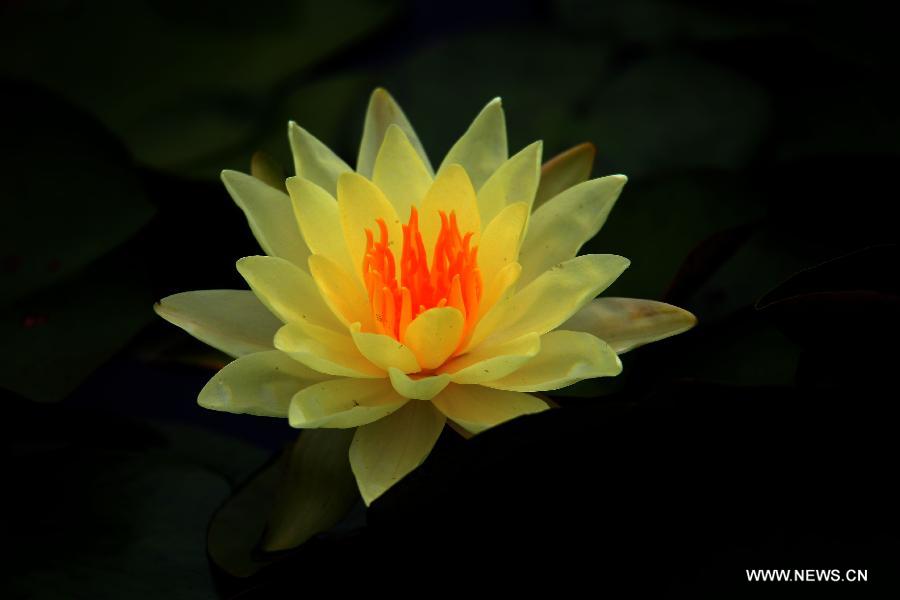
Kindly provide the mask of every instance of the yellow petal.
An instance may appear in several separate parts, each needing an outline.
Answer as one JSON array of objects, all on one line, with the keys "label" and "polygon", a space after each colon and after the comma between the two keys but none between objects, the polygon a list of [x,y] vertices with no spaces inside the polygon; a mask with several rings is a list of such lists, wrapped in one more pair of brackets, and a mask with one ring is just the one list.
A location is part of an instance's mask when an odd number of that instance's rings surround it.
[{"label": "yellow petal", "polygon": [[419,204],[432,183],[432,176],[423,163],[417,152],[399,126],[392,124],[388,128],[382,145],[377,155],[372,182],[381,189],[393,205],[401,221],[405,223],[409,220],[411,206]]},{"label": "yellow petal", "polygon": [[197,402],[207,409],[236,413],[278,417],[287,417],[290,400],[298,391],[323,379],[323,375],[313,371],[291,359],[282,352],[271,350],[241,357],[225,366],[202,388]]},{"label": "yellow petal", "polygon": [[494,345],[518,338],[528,333],[543,334],[557,327],[611,284],[630,265],[628,260],[618,255],[584,255],[569,260],[544,273],[519,291],[497,305],[493,310],[500,316],[491,325],[495,332],[482,343]]},{"label": "yellow petal", "polygon": [[541,412],[549,408],[545,402],[530,394],[492,389],[474,385],[458,385],[452,384],[432,401],[435,407],[448,418],[473,434],[523,415]]},{"label": "yellow petal", "polygon": [[289,124],[289,140],[293,156],[296,175],[311,181],[332,195],[336,194],[336,184],[338,176],[342,173],[352,171],[352,169],[323,143],[292,120]]},{"label": "yellow petal", "polygon": [[464,319],[460,311],[452,307],[431,308],[417,316],[407,327],[403,341],[415,354],[419,365],[424,369],[433,369],[439,367],[457,348],[463,331]]},{"label": "yellow petal", "polygon": [[372,230],[376,240],[380,239],[377,219],[383,219],[388,229],[388,246],[398,260],[402,250],[402,227],[396,211],[393,206],[376,185],[358,174],[343,174],[338,181],[338,206],[345,238],[352,262],[357,273],[361,273],[366,247],[366,229]]},{"label": "yellow petal", "polygon": [[326,257],[349,273],[353,273],[354,267],[345,240],[337,202],[328,192],[311,181],[300,177],[291,177],[286,183],[293,207],[295,216],[307,245],[312,253]]},{"label": "yellow petal", "polygon": [[463,235],[471,231],[474,235],[471,242],[473,246],[479,243],[481,231],[481,223],[475,191],[464,169],[458,165],[450,165],[439,174],[423,198],[421,206],[420,225],[424,245],[429,253],[433,249],[441,228],[440,212],[443,211],[449,217],[451,211],[455,212],[459,229]]},{"label": "yellow petal", "polygon": [[231,197],[244,213],[252,232],[262,248],[267,255],[285,259],[305,270],[309,251],[301,235],[293,214],[290,199],[285,193],[252,176],[234,171],[226,170],[221,173],[222,180]]},{"label": "yellow petal", "polygon": [[373,326],[373,320],[368,299],[358,279],[347,273],[335,263],[323,256],[314,255],[309,258],[310,273],[324,301],[328,305],[335,316],[347,327],[356,322],[360,322],[365,330],[371,330]]},{"label": "yellow petal", "polygon": [[323,381],[305,388],[294,395],[290,403],[289,417],[291,426],[298,428],[348,428],[366,425],[385,417],[402,407],[408,401],[396,393],[387,380],[370,380],[346,378]]},{"label": "yellow petal", "polygon": [[466,170],[476,190],[480,188],[485,182],[508,158],[507,134],[504,114],[500,98],[495,98],[484,107],[467,130],[448,152],[438,171],[438,175],[451,164],[459,164]]},{"label": "yellow petal", "polygon": [[408,120],[400,107],[387,91],[382,88],[377,88],[371,96],[365,119],[363,134],[357,164],[357,172],[369,178],[373,176],[375,161],[384,139],[386,133],[391,124],[395,124],[402,130],[419,155],[429,174],[433,174],[433,170],[422,145]]},{"label": "yellow petal", "polygon": [[528,205],[523,202],[518,202],[505,207],[500,212],[487,226],[482,237],[483,241],[478,250],[478,266],[486,285],[490,286],[501,270],[516,262],[528,218]]},{"label": "yellow petal", "polygon": [[162,299],[153,307],[157,314],[201,341],[233,357],[273,349],[273,338],[277,330],[282,324],[256,297],[252,292],[245,290],[202,290],[175,294]]},{"label": "yellow petal", "polygon": [[444,389],[450,382],[450,378],[446,375],[435,375],[420,377],[411,377],[396,368],[389,368],[389,374],[390,380],[397,393],[406,398],[418,400],[430,400]]},{"label": "yellow petal", "polygon": [[599,337],[609,344],[617,353],[621,354],[637,347],[685,332],[693,327],[697,321],[696,317],[686,310],[661,302],[639,299],[606,297],[595,299],[576,313],[562,325],[563,329],[588,332]]},{"label": "yellow petal", "polygon": [[506,206],[513,203],[523,202],[527,205],[530,212],[540,178],[542,142],[535,142],[510,158],[496,170],[478,191],[478,199],[482,222],[487,224]]},{"label": "yellow petal", "polygon": [[554,265],[574,257],[583,244],[595,236],[605,222],[627,179],[621,175],[613,175],[578,184],[557,196],[536,210],[531,217],[527,233],[519,254],[519,260],[523,268],[519,285],[525,285]]},{"label": "yellow petal", "polygon": [[261,302],[284,322],[308,321],[320,326],[336,329],[342,328],[333,312],[325,302],[310,274],[283,259],[275,257],[252,256],[240,259],[237,263],[237,268]]},{"label": "yellow petal", "polygon": [[280,164],[266,152],[258,151],[251,156],[251,175],[275,189],[286,193],[284,172]]},{"label": "yellow petal", "polygon": [[501,378],[515,371],[533,357],[537,355],[540,349],[540,335],[532,333],[498,346],[488,348],[484,347],[477,347],[472,351],[454,358],[441,367],[438,372],[448,374],[451,381],[460,384],[479,384]]},{"label": "yellow petal", "polygon": [[602,340],[588,333],[562,330],[556,330],[542,336],[540,352],[518,370],[502,378],[485,383],[488,387],[512,391],[529,392],[555,390],[584,379],[618,375],[623,368],[615,351]]},{"label": "yellow petal", "polygon": [[539,207],[545,202],[571,187],[589,179],[591,174],[596,152],[595,146],[590,143],[582,143],[567,150],[557,155],[543,164],[541,171],[541,177],[534,204],[535,208]]},{"label": "yellow petal", "polygon": [[513,263],[500,270],[493,282],[487,285],[479,305],[479,319],[472,333],[464,344],[463,351],[468,352],[475,348],[486,338],[493,333],[499,323],[503,321],[508,307],[510,297],[515,294],[517,281],[521,271],[521,266],[517,263]]},{"label": "yellow petal", "polygon": [[388,416],[358,429],[351,444],[349,454],[352,469],[364,501],[368,505],[417,467],[426,459],[443,429],[445,418],[428,402],[409,402],[400,409]]},{"label": "yellow petal", "polygon": [[292,324],[284,325],[276,334],[274,340],[275,347],[289,355],[293,359],[319,372],[340,377],[377,378],[386,378],[386,373],[374,365],[361,355],[348,333],[341,333],[326,329],[305,324]]},{"label": "yellow petal", "polygon": [[360,353],[375,365],[386,371],[390,368],[395,368],[405,373],[419,372],[420,368],[411,349],[395,339],[389,336],[377,333],[363,333],[361,324],[355,322],[350,329],[353,340]]}]

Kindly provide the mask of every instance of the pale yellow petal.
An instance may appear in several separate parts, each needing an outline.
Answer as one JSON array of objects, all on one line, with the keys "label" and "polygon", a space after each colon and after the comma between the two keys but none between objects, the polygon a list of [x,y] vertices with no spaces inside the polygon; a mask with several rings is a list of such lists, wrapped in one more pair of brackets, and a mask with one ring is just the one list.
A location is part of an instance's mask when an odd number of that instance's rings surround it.
[{"label": "pale yellow petal", "polygon": [[309,258],[309,266],[311,275],[324,301],[328,305],[335,316],[347,327],[357,322],[362,323],[364,330],[371,330],[373,326],[373,320],[368,298],[358,279],[347,273],[335,263],[323,256],[314,255]]},{"label": "pale yellow petal", "polygon": [[273,313],[285,322],[307,321],[323,327],[339,329],[341,325],[323,298],[310,274],[285,260],[275,257],[252,256],[240,259],[237,263],[237,268],[262,303]]},{"label": "pale yellow petal", "polygon": [[516,292],[516,284],[522,268],[517,262],[502,268],[493,281],[486,286],[479,307],[479,317],[476,325],[463,346],[463,351],[467,352],[476,347],[495,330],[498,324],[502,322],[509,304],[509,300]]},{"label": "pale yellow petal", "polygon": [[397,393],[406,398],[418,400],[430,400],[444,389],[450,382],[450,378],[446,375],[410,376],[395,368],[391,368],[389,371],[390,380]]},{"label": "pale yellow petal", "polygon": [[324,256],[342,268],[346,272],[350,273],[359,268],[352,263],[347,246],[337,203],[334,197],[325,190],[311,181],[300,177],[290,177],[286,183],[293,207],[295,216],[307,245],[313,254]]},{"label": "pale yellow petal", "polygon": [[563,192],[536,210],[531,217],[527,233],[519,254],[519,261],[523,268],[519,285],[525,285],[554,265],[574,257],[583,244],[595,236],[605,222],[628,179],[621,175],[613,175],[581,183]]},{"label": "pale yellow petal", "polygon": [[596,153],[596,147],[590,143],[582,143],[567,150],[557,155],[543,164],[541,171],[541,177],[534,203],[535,208],[571,187],[589,179],[591,174]]},{"label": "pale yellow petal", "polygon": [[438,175],[451,164],[459,164],[466,170],[476,190],[480,188],[485,182],[508,158],[507,134],[504,114],[500,97],[496,98],[485,106],[462,136],[448,152],[438,171]]},{"label": "pale yellow petal", "polygon": [[507,205],[524,201],[530,211],[536,193],[540,178],[542,142],[535,142],[510,158],[496,170],[478,191],[478,200],[483,224],[487,224]]},{"label": "pale yellow petal", "polygon": [[291,426],[298,428],[348,428],[366,425],[385,417],[401,408],[408,400],[396,393],[388,380],[371,380],[347,378],[342,378],[320,382],[305,388],[294,395],[290,403],[289,416]]},{"label": "pale yellow petal", "polygon": [[540,337],[536,332],[497,346],[487,347],[476,347],[474,350],[453,358],[442,366],[437,372],[448,374],[451,381],[460,384],[479,384],[501,378],[515,371],[532,358],[537,355],[540,349]]},{"label": "pale yellow petal", "polygon": [[494,345],[517,338],[529,333],[543,334],[557,327],[610,285],[630,265],[628,260],[618,255],[584,255],[569,260],[547,271],[523,288],[497,305],[493,311],[499,317],[489,325],[493,328],[493,334],[482,343]]},{"label": "pale yellow petal", "polygon": [[388,375],[361,355],[348,332],[341,333],[305,324],[292,324],[284,325],[276,334],[274,340],[275,347],[289,355],[293,359],[319,372],[339,377],[384,378]]},{"label": "pale yellow petal", "polygon": [[388,232],[388,246],[398,260],[402,251],[402,226],[396,211],[384,194],[375,184],[358,174],[345,174],[338,179],[338,206],[345,238],[352,262],[357,272],[361,274],[366,248],[366,229],[372,230],[376,241],[380,238],[377,222],[380,218],[385,222]]},{"label": "pale yellow petal", "polygon": [[157,314],[201,341],[233,357],[273,349],[273,339],[276,331],[282,324],[256,297],[250,290],[202,290],[175,294],[162,299],[153,307]]},{"label": "pale yellow petal", "polygon": [[500,212],[487,226],[482,237],[483,243],[479,245],[478,256],[478,266],[486,285],[490,286],[501,270],[516,262],[528,218],[528,205],[523,202],[518,202],[505,207]]},{"label": "pale yellow petal", "polygon": [[400,107],[387,91],[382,88],[377,88],[371,96],[365,119],[362,140],[360,146],[357,164],[357,172],[367,177],[372,178],[377,155],[381,147],[388,128],[393,124],[397,125],[406,135],[411,144],[419,155],[429,174],[433,174],[433,170],[422,145],[407,118]]},{"label": "pale yellow petal", "polygon": [[433,249],[441,228],[440,212],[444,212],[449,217],[451,212],[455,213],[460,232],[464,236],[469,232],[473,233],[471,244],[474,246],[479,244],[481,233],[481,223],[475,191],[464,169],[458,165],[450,165],[439,174],[423,198],[421,206],[419,223],[425,247],[430,254]]},{"label": "pale yellow petal", "polygon": [[225,169],[220,176],[231,197],[244,213],[253,234],[267,255],[285,259],[305,270],[309,252],[293,216],[293,211],[289,197],[283,192],[250,175]]},{"label": "pale yellow petal", "polygon": [[291,359],[282,352],[271,350],[243,356],[230,363],[213,376],[200,392],[197,402],[203,407],[214,410],[262,416],[287,417],[291,398],[300,390],[322,380],[324,376]]},{"label": "pale yellow petal", "polygon": [[530,394],[493,389],[474,385],[460,385],[452,384],[431,401],[435,407],[448,418],[473,434],[523,415],[538,413],[550,408],[544,401]]},{"label": "pale yellow petal", "polygon": [[411,349],[395,339],[383,334],[362,332],[361,324],[355,322],[350,329],[353,340],[360,353],[375,365],[386,371],[390,368],[395,368],[405,373],[419,372],[420,368]]},{"label": "pale yellow petal", "polygon": [[602,340],[588,333],[562,330],[555,330],[541,337],[541,351],[518,370],[502,378],[484,383],[488,387],[512,391],[529,392],[555,390],[589,378],[618,375],[622,369],[622,365],[615,351]]},{"label": "pale yellow petal", "polygon": [[382,190],[394,207],[403,224],[409,220],[411,206],[418,206],[432,183],[432,176],[423,163],[417,152],[399,126],[392,124],[388,129],[376,159],[372,182]]},{"label": "pale yellow petal", "polygon": [[428,402],[409,402],[400,409],[388,416],[358,429],[351,444],[349,454],[351,466],[364,501],[368,505],[417,467],[425,460],[439,437],[445,423],[445,417]]},{"label": "pale yellow petal", "polygon": [[682,333],[692,328],[697,322],[696,317],[688,311],[666,303],[641,299],[605,297],[595,299],[580,310],[561,326],[564,329],[587,332],[601,338],[611,346],[617,353],[621,354],[637,347]]},{"label": "pale yellow petal", "polygon": [[342,173],[353,171],[350,167],[324,144],[307,131],[292,121],[289,125],[289,139],[294,161],[295,175],[311,181],[332,195],[336,194],[336,184],[338,176]]},{"label": "pale yellow petal", "polygon": [[433,369],[439,367],[456,349],[459,344],[463,331],[464,319],[460,311],[455,308],[447,307],[429,309],[417,316],[407,327],[403,341],[415,354],[419,365],[424,369]]}]

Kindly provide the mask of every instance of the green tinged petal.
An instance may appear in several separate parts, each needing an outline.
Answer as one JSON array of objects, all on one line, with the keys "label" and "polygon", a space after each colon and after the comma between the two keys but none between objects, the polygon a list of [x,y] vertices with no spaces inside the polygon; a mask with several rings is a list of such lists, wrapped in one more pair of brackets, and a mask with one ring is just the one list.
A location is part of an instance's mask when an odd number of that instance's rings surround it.
[{"label": "green tinged petal", "polygon": [[298,391],[322,380],[325,376],[302,365],[281,352],[274,350],[246,355],[226,365],[202,388],[197,402],[206,409],[263,416],[287,417],[290,400]]},{"label": "green tinged petal", "polygon": [[163,318],[205,343],[234,357],[273,349],[273,340],[275,333],[282,324],[256,297],[252,292],[245,290],[200,290],[181,293],[165,297],[153,309]]},{"label": "green tinged petal", "polygon": [[544,401],[530,394],[470,385],[452,385],[431,401],[435,407],[451,420],[471,433],[477,433],[523,415],[541,412],[550,408]]},{"label": "green tinged petal", "polygon": [[299,428],[347,428],[363,426],[383,418],[402,407],[408,400],[397,394],[387,380],[370,380],[350,378],[343,378],[324,381],[305,388],[297,393],[291,400],[289,414],[291,426]]},{"label": "green tinged petal", "polygon": [[538,141],[528,146],[505,162],[495,171],[478,191],[478,201],[481,214],[481,223],[486,226],[507,205],[524,201],[530,214],[540,177],[542,142]]},{"label": "green tinged petal", "polygon": [[310,253],[303,239],[298,226],[293,216],[293,210],[290,199],[287,194],[250,175],[234,171],[222,171],[221,179],[232,198],[245,214],[253,234],[267,255],[282,258],[305,270]]},{"label": "green tinged petal", "polygon": [[350,463],[366,506],[370,504],[424,461],[434,446],[445,424],[445,417],[433,407],[432,403],[411,401],[389,416],[359,428],[355,435],[349,451]]},{"label": "green tinged petal", "polygon": [[640,299],[607,297],[595,299],[576,313],[561,326],[565,329],[588,332],[606,341],[617,353],[621,354],[637,347],[682,333],[692,328],[697,322],[696,317],[688,311],[672,305],[656,301]]},{"label": "green tinged petal", "polygon": [[466,170],[476,190],[480,189],[487,180],[508,158],[508,148],[505,118],[500,98],[494,98],[478,115],[468,129],[447,154],[438,171],[439,175],[450,164],[459,164]]},{"label": "green tinged petal", "polygon": [[371,96],[365,119],[362,141],[360,146],[357,164],[357,172],[368,178],[372,179],[377,155],[381,147],[388,129],[394,123],[405,133],[407,138],[418,154],[430,175],[434,173],[425,151],[410,123],[400,107],[387,91],[382,88],[377,88]]},{"label": "green tinged petal", "polygon": [[290,121],[288,136],[294,160],[295,174],[316,184],[333,196],[336,194],[336,185],[338,176],[345,172],[352,172],[351,168],[324,144],[307,131],[295,123]]}]

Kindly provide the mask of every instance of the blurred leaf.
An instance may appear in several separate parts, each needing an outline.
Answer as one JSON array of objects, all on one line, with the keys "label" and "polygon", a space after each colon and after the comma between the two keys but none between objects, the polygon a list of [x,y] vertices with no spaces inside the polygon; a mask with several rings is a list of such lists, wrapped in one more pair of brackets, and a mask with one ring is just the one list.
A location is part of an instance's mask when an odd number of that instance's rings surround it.
[{"label": "blurred leaf", "polygon": [[6,308],[0,316],[0,385],[30,399],[44,402],[61,400],[93,371],[107,360],[126,343],[152,318],[152,298],[140,273],[105,264],[91,270],[91,274],[30,296]]},{"label": "blurred leaf", "polygon": [[[49,407],[13,401],[6,404],[9,431],[5,437],[13,450],[8,472],[7,510],[15,517],[8,520],[3,539],[15,549],[6,563],[15,576],[4,582],[5,596],[65,600],[75,597],[193,600],[210,598],[214,591],[203,547],[207,517],[230,491],[229,478],[245,476],[248,464],[259,461],[262,453],[253,446],[185,425],[173,430],[64,405]],[[226,474],[217,468],[228,459]]]},{"label": "blurred leaf", "polygon": [[248,157],[280,94],[305,70],[330,57],[385,23],[397,6],[395,1],[352,0],[341,2],[265,0],[252,6],[192,5],[167,1],[122,3],[105,1],[66,6],[51,1],[4,5],[0,29],[7,50],[0,55],[0,72],[37,81],[62,93],[97,116],[125,142],[139,160],[153,167],[196,176],[213,177],[224,165],[209,166],[217,156],[242,148]]},{"label": "blurred leaf", "polygon": [[208,551],[214,563],[229,575],[240,578],[250,577],[281,556],[274,552],[294,549],[314,536],[335,526],[358,500],[359,496],[349,464],[348,451],[354,430],[319,429],[303,431],[297,441],[276,460],[248,480],[218,511],[209,526]]},{"label": "blurred leaf", "polygon": [[356,482],[350,468],[348,453],[355,429],[313,429],[304,432],[299,437],[288,457],[284,468],[282,483],[276,495],[262,547],[269,551],[286,550],[299,546],[311,537],[336,525],[359,499]]},{"label": "blurred leaf", "polygon": [[138,177],[125,151],[97,122],[44,91],[22,85],[0,84],[6,110],[17,118],[7,120],[0,145],[4,159],[0,164],[0,178],[4,182],[0,198],[8,216],[0,221],[0,257],[4,283],[0,290],[0,305],[64,280],[130,237],[151,218],[153,209],[146,199]]}]

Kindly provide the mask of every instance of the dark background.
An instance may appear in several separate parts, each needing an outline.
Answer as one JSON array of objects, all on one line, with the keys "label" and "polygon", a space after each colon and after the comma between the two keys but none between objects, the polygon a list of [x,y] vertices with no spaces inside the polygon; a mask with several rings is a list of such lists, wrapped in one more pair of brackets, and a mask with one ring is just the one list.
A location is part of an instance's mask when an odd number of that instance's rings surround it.
[{"label": "dark background", "polygon": [[[428,576],[419,594],[457,586],[465,592],[518,589],[539,581],[597,596],[613,587],[694,593],[725,588],[764,593],[862,593],[898,584],[897,371],[900,300],[895,205],[900,126],[895,23],[878,2],[561,1],[557,2],[394,1],[116,2],[6,0],[0,4],[0,86],[3,103],[0,173],[0,382],[6,452],[3,499],[8,598],[192,598],[298,596],[315,585],[407,588],[416,575]],[[267,498],[228,500],[247,478],[297,435],[284,421],[208,412],[195,405],[196,394],[223,358],[152,315],[154,300],[182,290],[245,287],[233,267],[237,257],[259,253],[242,216],[217,180],[221,168],[247,169],[252,152],[263,148],[290,165],[285,123],[294,118],[353,164],[369,92],[385,85],[401,103],[436,162],[488,99],[503,97],[512,151],[543,138],[546,158],[586,140],[598,146],[594,175],[624,172],[631,180],[604,230],[584,250],[625,254],[633,264],[607,294],[666,300],[695,312],[700,324],[690,333],[626,354],[620,378],[582,383],[553,396],[564,409],[518,420],[464,443],[448,430],[425,465],[364,512],[359,506],[337,530],[277,557],[253,551],[258,530],[226,539],[227,553],[267,566],[250,578],[238,578],[207,556],[207,529],[265,520]],[[868,569],[869,584],[744,584],[748,568]]]}]

